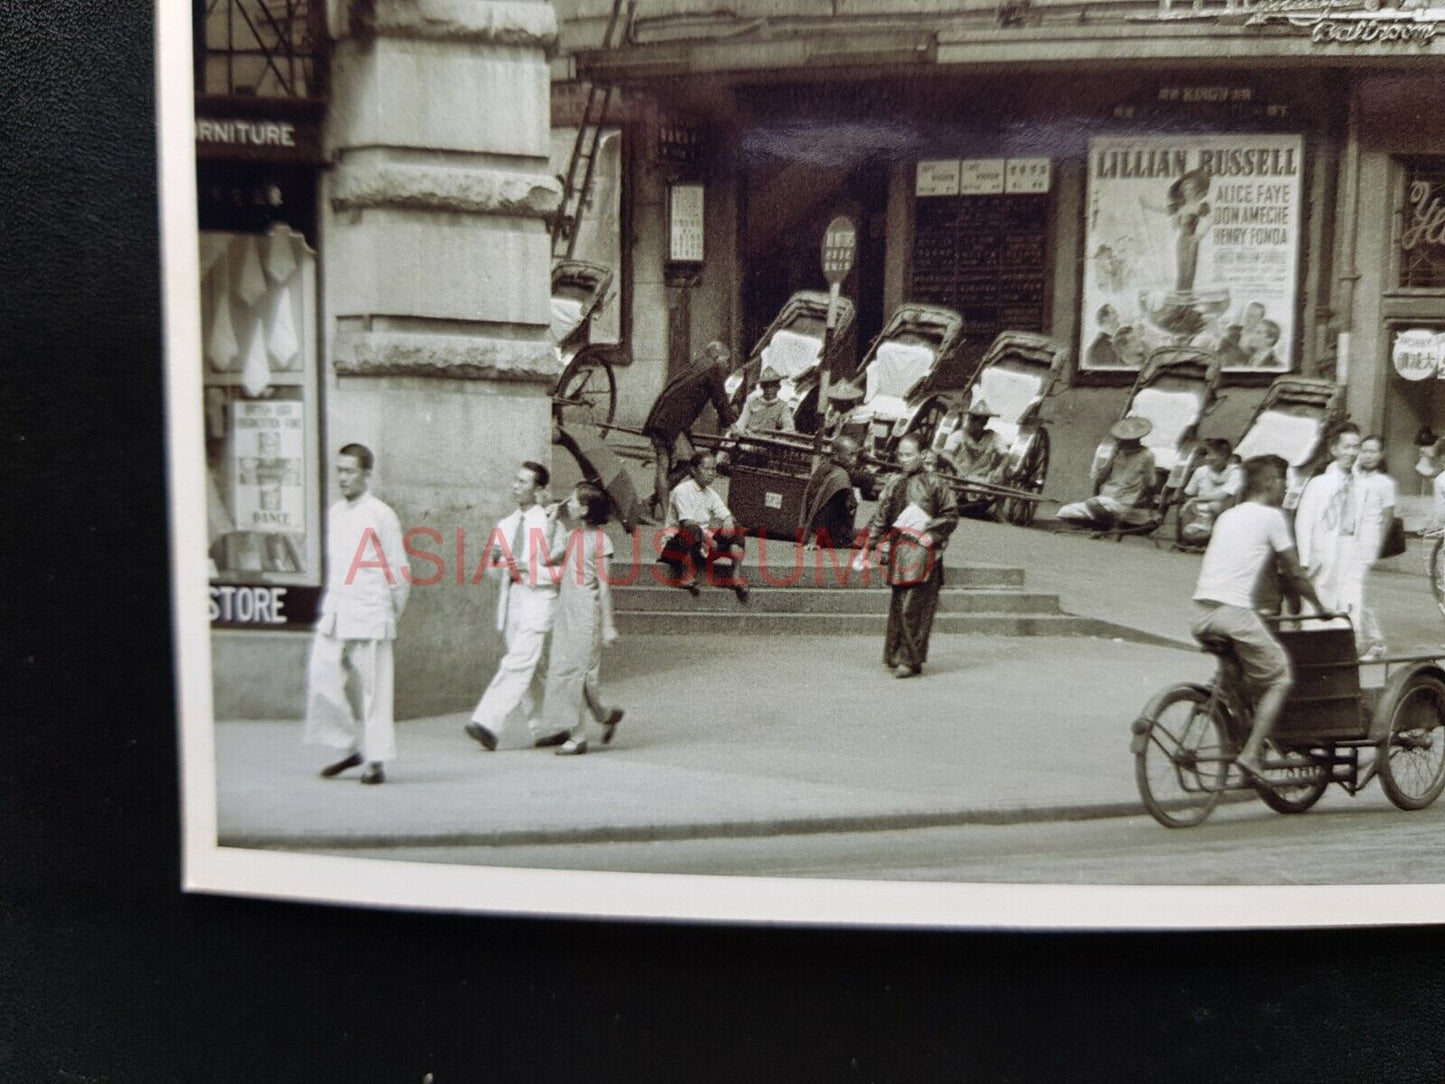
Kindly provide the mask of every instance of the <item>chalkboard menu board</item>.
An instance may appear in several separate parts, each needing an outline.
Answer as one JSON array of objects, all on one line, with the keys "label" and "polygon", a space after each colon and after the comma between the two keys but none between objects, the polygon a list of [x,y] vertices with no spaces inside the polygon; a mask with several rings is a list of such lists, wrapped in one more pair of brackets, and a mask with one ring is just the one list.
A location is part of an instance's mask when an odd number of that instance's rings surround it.
[{"label": "chalkboard menu board", "polygon": [[1049,197],[1048,193],[922,196],[916,200],[912,276],[909,300],[945,305],[962,313],[969,341],[986,346],[1001,330],[1044,331],[1046,289],[1048,281]]}]

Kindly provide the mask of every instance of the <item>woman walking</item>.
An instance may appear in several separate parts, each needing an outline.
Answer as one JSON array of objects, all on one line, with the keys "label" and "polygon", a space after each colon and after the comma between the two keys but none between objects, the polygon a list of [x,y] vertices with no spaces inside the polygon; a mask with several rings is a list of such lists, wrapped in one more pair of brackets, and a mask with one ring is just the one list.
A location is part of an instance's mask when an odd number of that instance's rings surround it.
[{"label": "woman walking", "polygon": [[601,528],[607,520],[608,497],[598,486],[583,481],[564,504],[553,507],[551,517],[564,517],[568,527],[565,553],[553,554],[553,563],[563,570],[553,621],[550,660],[545,689],[543,733],[565,733],[568,739],[556,749],[557,756],[582,755],[588,750],[585,710],[602,727],[601,742],[609,745],[624,714],[621,709],[602,706],[599,681],[602,645],[614,642],[618,636],[613,619],[611,595],[605,575],[605,563],[615,550]]},{"label": "woman walking", "polygon": [[1386,649],[1381,626],[1374,611],[1365,600],[1365,581],[1369,570],[1379,557],[1385,540],[1389,535],[1395,515],[1397,488],[1395,481],[1384,469],[1382,436],[1373,434],[1363,438],[1356,466],[1360,519],[1356,537],[1356,555],[1360,588],[1360,607],[1357,619],[1359,640],[1363,658],[1375,658],[1383,655]]}]

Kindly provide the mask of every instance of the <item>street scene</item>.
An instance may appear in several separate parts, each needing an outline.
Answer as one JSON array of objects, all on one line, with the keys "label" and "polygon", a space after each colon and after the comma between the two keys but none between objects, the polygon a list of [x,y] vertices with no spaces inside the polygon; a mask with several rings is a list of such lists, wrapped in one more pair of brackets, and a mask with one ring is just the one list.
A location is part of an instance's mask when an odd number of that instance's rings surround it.
[{"label": "street scene", "polygon": [[204,496],[179,492],[177,514],[205,535],[211,719],[191,722],[192,748],[214,748],[214,778],[189,794],[220,848],[489,867],[976,882],[1230,885],[1445,882],[1428,842],[1445,782],[1445,424],[1445,130],[1420,52],[1438,51],[1433,12],[1142,4],[1072,15],[1012,6],[944,12],[929,4],[718,8],[686,17],[634,0],[542,4],[382,0],[345,7],[220,0],[194,8],[199,341],[182,366],[201,439],[175,453],[204,466]]}]

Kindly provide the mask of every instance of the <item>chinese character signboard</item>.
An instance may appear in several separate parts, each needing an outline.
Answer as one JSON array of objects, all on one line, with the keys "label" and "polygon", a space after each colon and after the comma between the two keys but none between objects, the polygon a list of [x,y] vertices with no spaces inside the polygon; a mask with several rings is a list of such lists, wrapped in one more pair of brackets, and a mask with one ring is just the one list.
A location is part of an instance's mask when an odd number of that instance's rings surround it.
[{"label": "chinese character signboard", "polygon": [[1303,173],[1303,143],[1300,135],[1263,135],[1100,138],[1091,141],[1082,319],[1082,369],[1127,371],[1139,368],[1152,349],[1167,345],[1192,345],[1219,351],[1226,371],[1284,372],[1291,369],[1298,334],[1295,324]]},{"label": "chinese character signboard", "polygon": [[1395,370],[1402,378],[1411,381],[1419,381],[1445,376],[1445,367],[1441,364],[1445,356],[1445,333],[1437,329],[1417,328],[1396,330],[1392,346],[1392,363]]}]

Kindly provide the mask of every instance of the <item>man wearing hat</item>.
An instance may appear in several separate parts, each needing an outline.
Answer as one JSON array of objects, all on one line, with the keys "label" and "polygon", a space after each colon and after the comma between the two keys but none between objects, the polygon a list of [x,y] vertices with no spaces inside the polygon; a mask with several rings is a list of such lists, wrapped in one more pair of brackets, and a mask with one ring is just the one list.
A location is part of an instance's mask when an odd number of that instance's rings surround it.
[{"label": "man wearing hat", "polygon": [[863,390],[845,378],[831,382],[828,392],[823,423],[823,431],[825,435],[832,436],[840,432],[847,419],[857,406],[865,397]]},{"label": "man wearing hat", "polygon": [[1116,423],[1109,432],[1116,442],[1114,453],[1100,467],[1097,463],[1090,475],[1098,494],[1086,500],[1061,507],[1058,513],[1059,520],[1076,526],[1106,528],[1143,522],[1144,513],[1141,507],[1152,494],[1156,480],[1156,463],[1152,453],[1141,441],[1152,429],[1152,423],[1146,418],[1129,416]]},{"label": "man wearing hat", "polygon": [[960,476],[981,481],[988,481],[1003,463],[1004,455],[996,434],[987,428],[988,418],[998,416],[980,396],[968,407],[962,427],[950,434],[942,452],[951,460]]},{"label": "man wearing hat", "polygon": [[643,434],[651,440],[656,461],[656,475],[653,499],[654,509],[659,516],[664,515],[673,483],[672,472],[677,464],[690,461],[695,452],[690,439],[691,430],[708,405],[712,404],[717,412],[719,428],[725,430],[734,420],[725,385],[731,366],[731,354],[723,343],[715,340],[707,345],[695,363],[668,383],[655,401],[643,425]]},{"label": "man wearing hat", "polygon": [[779,395],[782,378],[773,368],[764,366],[758,379],[758,389],[747,398],[734,429],[737,433],[794,432],[795,428],[790,407]]}]

